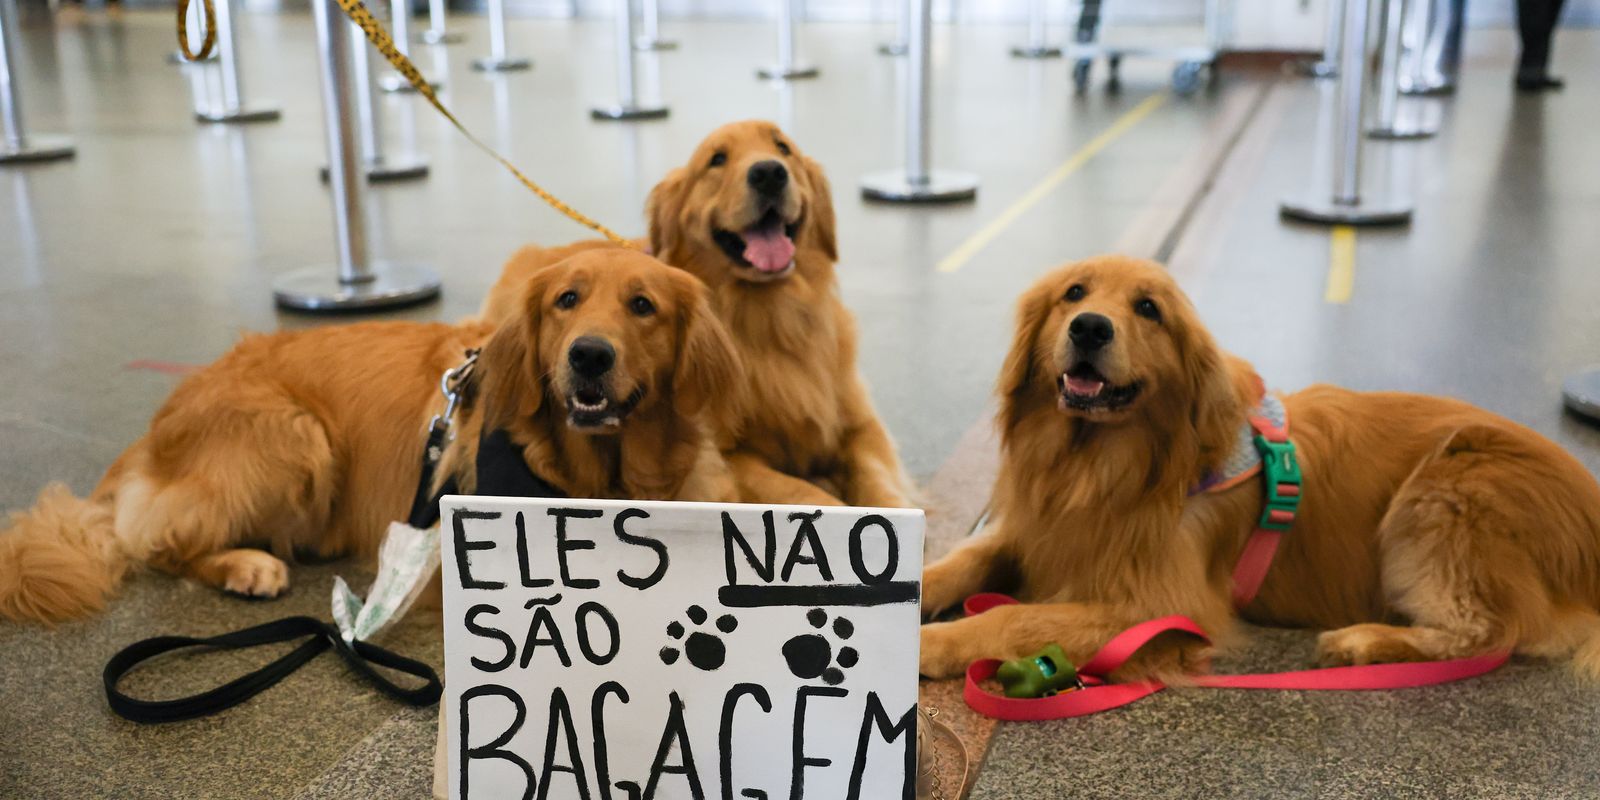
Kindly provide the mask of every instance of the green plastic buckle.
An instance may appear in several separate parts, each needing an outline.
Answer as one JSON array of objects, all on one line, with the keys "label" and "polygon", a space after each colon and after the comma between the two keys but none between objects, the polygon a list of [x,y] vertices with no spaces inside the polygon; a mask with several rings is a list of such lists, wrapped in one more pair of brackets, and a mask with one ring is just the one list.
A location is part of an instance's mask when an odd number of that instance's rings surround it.
[{"label": "green plastic buckle", "polygon": [[1288,531],[1292,525],[1299,505],[1302,476],[1296,455],[1296,449],[1293,441],[1273,442],[1258,433],[1254,437],[1254,442],[1262,461],[1262,473],[1265,481],[1266,501],[1258,526],[1265,530]]}]

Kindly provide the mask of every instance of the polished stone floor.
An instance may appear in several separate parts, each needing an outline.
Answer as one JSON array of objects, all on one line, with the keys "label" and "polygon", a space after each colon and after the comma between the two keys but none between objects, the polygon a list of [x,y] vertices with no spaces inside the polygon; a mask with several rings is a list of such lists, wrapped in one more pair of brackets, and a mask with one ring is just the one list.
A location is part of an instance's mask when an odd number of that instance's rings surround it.
[{"label": "polished stone floor", "polygon": [[[1563,31],[1556,61],[1575,81],[1564,95],[1517,99],[1509,90],[1510,34],[1473,32],[1462,89],[1454,99],[1407,104],[1444,121],[1437,139],[1368,148],[1369,185],[1408,192],[1418,209],[1410,229],[1357,234],[1354,260],[1332,271],[1328,230],[1279,222],[1277,199],[1315,183],[1324,89],[1304,81],[1228,75],[1214,91],[1183,99],[1166,93],[1167,64],[1130,62],[1121,94],[1075,97],[1063,62],[1017,62],[1005,54],[1018,31],[977,25],[937,32],[934,154],[938,166],[976,171],[984,181],[976,203],[926,209],[869,204],[856,193],[860,174],[896,163],[903,134],[893,103],[903,67],[874,51],[886,28],[844,24],[807,26],[803,45],[823,76],[785,86],[756,81],[753,68],[770,57],[769,31],[752,23],[672,24],[683,49],[641,60],[645,83],[672,105],[667,121],[623,124],[590,121],[588,107],[614,98],[609,23],[513,20],[513,52],[536,60],[530,72],[486,77],[467,66],[487,46],[481,19],[461,18],[466,44],[418,50],[419,62],[446,75],[445,99],[475,131],[572,205],[629,233],[641,232],[644,193],[716,123],[753,116],[776,118],[829,170],[837,198],[845,300],[862,320],[862,369],[913,473],[929,477],[983,413],[1008,334],[1011,299],[1047,265],[1121,246],[1160,208],[1193,205],[1171,237],[1171,264],[1224,344],[1254,361],[1272,385],[1292,389],[1317,381],[1458,395],[1536,427],[1600,472],[1600,431],[1560,412],[1557,388],[1565,373],[1600,360],[1600,171],[1593,151],[1600,101],[1600,34]],[[75,161],[0,170],[0,508],[24,507],[47,479],[86,491],[161,402],[175,378],[144,363],[199,364],[223,352],[241,331],[344,322],[279,313],[270,301],[273,276],[332,258],[330,206],[315,173],[324,159],[311,23],[304,13],[248,14],[240,21],[248,92],[282,105],[282,121],[234,127],[195,124],[189,113],[191,68],[173,67],[170,11],[52,20],[30,15],[17,64],[32,130],[71,132],[80,146]],[[1474,685],[1360,698],[1194,692],[1155,697],[1133,710],[1078,722],[1000,727],[973,797],[1594,797],[1597,693],[1547,665],[1522,663]],[[323,615],[333,574],[361,574],[359,564],[300,567],[289,598],[249,604],[159,576],[138,576],[105,616],[47,631],[0,624],[0,797],[414,797],[425,783],[431,714],[400,712],[325,659],[254,703],[204,721],[146,730],[111,716],[99,692],[99,667],[121,645],[152,634],[216,632],[291,613]],[[473,312],[507,253],[524,242],[564,242],[585,232],[548,210],[412,96],[384,98],[391,147],[413,146],[433,162],[428,179],[373,188],[369,223],[377,256],[432,265],[445,277],[442,300],[387,317],[448,320]],[[1194,159],[1225,109],[1251,106],[1242,133],[1195,196],[1174,196],[1172,175]],[[1259,670],[1304,665],[1308,635],[1268,631],[1240,662]],[[130,689],[179,694],[248,660],[214,655]],[[438,663],[438,644],[421,621],[397,633],[395,647]],[[962,245],[1021,203],[1028,204],[982,248]],[[1066,179],[1030,200],[1030,190],[1063,171]]]}]

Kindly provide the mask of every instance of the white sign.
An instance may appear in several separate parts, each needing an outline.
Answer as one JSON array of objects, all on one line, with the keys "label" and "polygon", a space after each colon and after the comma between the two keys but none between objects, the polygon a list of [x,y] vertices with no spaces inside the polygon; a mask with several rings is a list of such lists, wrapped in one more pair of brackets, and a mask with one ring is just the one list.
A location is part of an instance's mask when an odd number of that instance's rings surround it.
[{"label": "white sign", "polygon": [[920,590],[924,525],[922,511],[687,503],[448,497],[442,501],[441,543],[445,625],[445,719],[450,797],[558,800],[914,800]]}]

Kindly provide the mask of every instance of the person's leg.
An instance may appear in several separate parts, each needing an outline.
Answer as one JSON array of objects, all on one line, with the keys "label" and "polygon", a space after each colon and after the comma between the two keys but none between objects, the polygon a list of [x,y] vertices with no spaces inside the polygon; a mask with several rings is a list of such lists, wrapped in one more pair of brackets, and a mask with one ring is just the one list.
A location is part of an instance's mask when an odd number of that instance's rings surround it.
[{"label": "person's leg", "polygon": [[1538,91],[1561,88],[1563,82],[1548,75],[1548,68],[1552,38],[1565,0],[1517,0],[1518,27],[1522,45],[1522,49],[1515,81],[1517,88],[1527,91]]}]

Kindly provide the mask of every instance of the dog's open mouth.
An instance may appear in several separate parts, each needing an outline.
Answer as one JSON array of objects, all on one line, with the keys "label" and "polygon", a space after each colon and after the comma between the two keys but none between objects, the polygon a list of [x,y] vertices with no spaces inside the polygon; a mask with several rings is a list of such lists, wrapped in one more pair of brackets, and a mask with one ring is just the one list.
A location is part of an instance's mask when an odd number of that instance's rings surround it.
[{"label": "dog's open mouth", "polygon": [[566,398],[569,426],[581,430],[608,430],[618,428],[643,398],[644,392],[642,387],[636,390],[625,399],[619,402],[612,399],[607,391],[599,385],[585,385],[572,390]]},{"label": "dog's open mouth", "polygon": [[1084,411],[1112,411],[1125,407],[1137,397],[1141,385],[1137,382],[1119,386],[1111,384],[1094,366],[1085,361],[1077,364],[1058,377],[1058,387],[1060,394],[1060,404],[1063,409],[1074,409]]},{"label": "dog's open mouth", "polygon": [[768,210],[756,223],[738,232],[713,227],[713,238],[729,258],[742,267],[752,268],[763,276],[778,276],[793,268],[795,251],[794,239],[801,221],[786,223],[776,208]]}]

